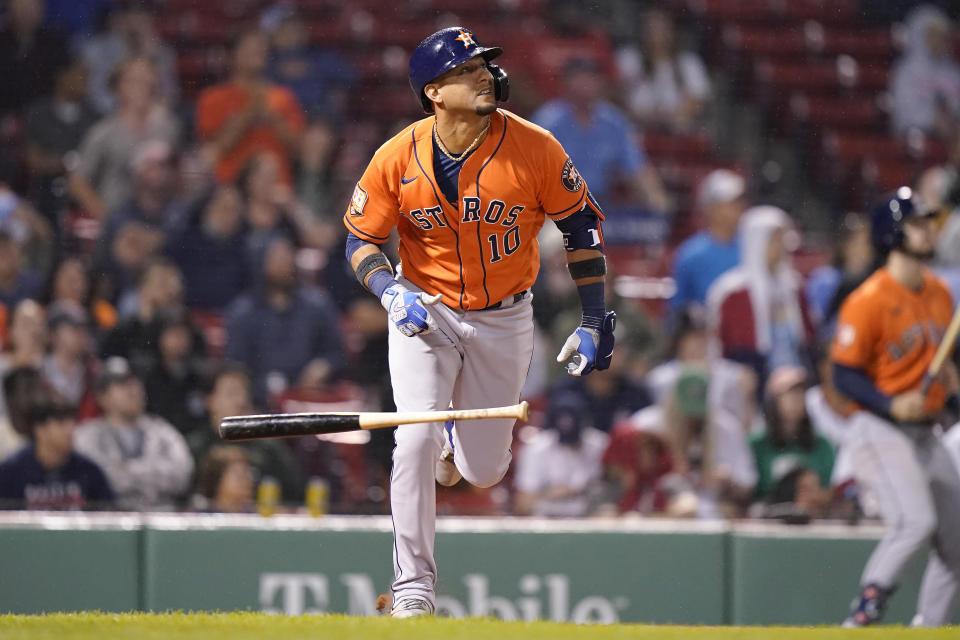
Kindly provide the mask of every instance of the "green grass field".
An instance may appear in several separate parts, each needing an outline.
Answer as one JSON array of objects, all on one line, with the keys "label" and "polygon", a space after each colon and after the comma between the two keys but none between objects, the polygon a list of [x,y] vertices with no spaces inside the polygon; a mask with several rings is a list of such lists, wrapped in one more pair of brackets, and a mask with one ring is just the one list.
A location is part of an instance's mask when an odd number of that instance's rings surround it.
[{"label": "green grass field", "polygon": [[592,640],[808,640],[819,639],[892,640],[902,638],[917,638],[943,640],[959,637],[960,631],[957,627],[923,630],[891,626],[852,630],[830,627],[805,628],[795,627],[697,627],[633,625],[591,626],[542,622],[505,622],[479,618],[460,620],[441,618],[424,618],[409,620],[394,620],[387,618],[365,618],[336,615],[287,617],[253,613],[209,614],[118,614],[80,613],[39,616],[0,616],[0,638],[7,640],[124,640],[178,639],[231,640],[263,639],[370,640]]}]

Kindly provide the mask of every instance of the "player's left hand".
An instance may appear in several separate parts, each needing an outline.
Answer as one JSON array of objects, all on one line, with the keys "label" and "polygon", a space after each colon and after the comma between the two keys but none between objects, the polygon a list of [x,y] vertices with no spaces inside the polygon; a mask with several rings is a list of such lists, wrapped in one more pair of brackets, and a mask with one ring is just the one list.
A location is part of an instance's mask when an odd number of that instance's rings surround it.
[{"label": "player's left hand", "polygon": [[568,375],[579,376],[586,375],[594,370],[603,370],[609,368],[612,358],[614,343],[614,331],[616,323],[616,315],[614,311],[610,311],[605,314],[599,330],[580,326],[568,337],[557,357],[557,362],[561,363],[569,359],[566,368]]}]

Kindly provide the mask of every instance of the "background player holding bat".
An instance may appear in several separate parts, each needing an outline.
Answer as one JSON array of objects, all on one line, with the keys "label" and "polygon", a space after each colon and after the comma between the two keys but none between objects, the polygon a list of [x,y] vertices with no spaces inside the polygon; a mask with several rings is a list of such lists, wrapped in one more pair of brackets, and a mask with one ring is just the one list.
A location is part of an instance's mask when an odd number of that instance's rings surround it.
[{"label": "background player holding bat", "polygon": [[[411,54],[409,82],[428,117],[410,125],[379,148],[359,181],[343,219],[348,231],[347,256],[361,283],[380,299],[389,316],[389,363],[397,411],[466,409],[516,404],[533,354],[533,324],[530,289],[539,271],[538,231],[549,216],[563,232],[570,273],[579,288],[583,311],[581,325],[570,335],[557,359],[566,362],[569,374],[580,375],[609,366],[613,348],[614,313],[605,311],[603,278],[605,270],[600,223],[603,214],[562,147],[548,132],[496,106],[508,96],[507,74],[490,62],[503,51],[497,47],[482,47],[469,29],[454,27],[431,34]],[[500,481],[510,464],[513,418],[461,422],[446,430],[442,422],[414,424],[397,429],[391,480],[391,506],[394,524],[393,616],[404,617],[431,614],[435,608],[435,482],[450,486],[463,477],[476,486],[489,487]],[[380,247],[395,227],[398,231],[400,264],[395,275]]]},{"label": "background player holding bat", "polygon": [[884,264],[846,299],[842,307],[832,349],[836,387],[861,405],[852,418],[850,440],[857,481],[875,492],[887,530],[863,570],[860,594],[845,625],[860,626],[877,622],[908,561],[920,550],[931,550],[919,597],[915,625],[941,625],[949,621],[960,577],[960,477],[940,439],[938,426],[946,406],[956,408],[958,389],[957,370],[948,359],[931,383],[923,382],[954,311],[949,289],[925,266],[935,247],[935,218],[915,200],[910,189],[903,187],[883,200],[873,211],[872,234],[875,246],[886,258]]}]

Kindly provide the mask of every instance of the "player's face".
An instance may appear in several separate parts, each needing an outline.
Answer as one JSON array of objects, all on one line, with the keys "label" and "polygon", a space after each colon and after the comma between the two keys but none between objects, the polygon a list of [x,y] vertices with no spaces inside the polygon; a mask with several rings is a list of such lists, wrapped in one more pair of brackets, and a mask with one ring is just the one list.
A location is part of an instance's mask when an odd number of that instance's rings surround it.
[{"label": "player's face", "polygon": [[493,112],[496,108],[496,100],[494,94],[493,77],[487,67],[484,58],[477,56],[454,68],[441,76],[433,83],[436,87],[444,105],[451,110],[468,110],[473,111],[479,115],[486,115]]},{"label": "player's face", "polygon": [[904,233],[904,248],[906,252],[921,259],[929,259],[933,257],[936,244],[936,218],[932,216],[909,217],[903,225]]}]

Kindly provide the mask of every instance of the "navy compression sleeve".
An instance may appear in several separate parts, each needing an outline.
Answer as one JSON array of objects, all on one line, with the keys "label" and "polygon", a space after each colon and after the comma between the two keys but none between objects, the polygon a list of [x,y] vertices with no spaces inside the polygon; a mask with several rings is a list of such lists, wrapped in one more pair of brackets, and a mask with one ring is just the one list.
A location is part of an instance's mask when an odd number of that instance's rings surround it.
[{"label": "navy compression sleeve", "polygon": [[866,373],[861,370],[834,363],[833,368],[834,384],[838,390],[861,405],[880,415],[889,417],[892,397],[880,391]]}]

